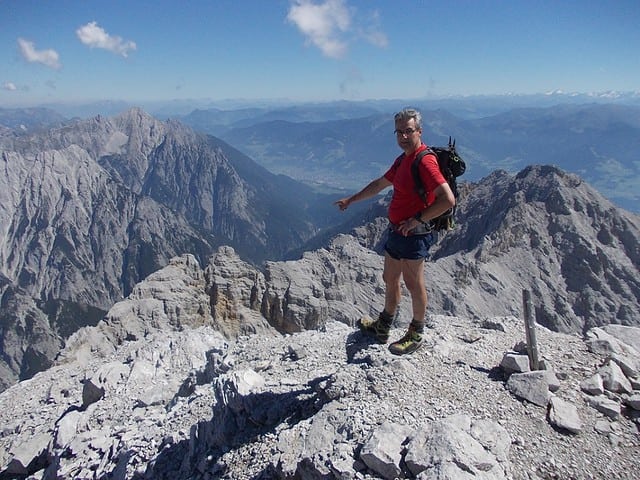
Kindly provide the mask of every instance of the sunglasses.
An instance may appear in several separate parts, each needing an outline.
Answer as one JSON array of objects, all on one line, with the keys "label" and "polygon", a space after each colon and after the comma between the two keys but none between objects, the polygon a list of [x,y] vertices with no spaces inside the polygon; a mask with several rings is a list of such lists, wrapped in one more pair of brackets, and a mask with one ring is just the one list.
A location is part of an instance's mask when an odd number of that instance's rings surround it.
[{"label": "sunglasses", "polygon": [[417,129],[409,128],[405,129],[398,129],[394,130],[394,133],[398,136],[408,136],[418,131]]}]

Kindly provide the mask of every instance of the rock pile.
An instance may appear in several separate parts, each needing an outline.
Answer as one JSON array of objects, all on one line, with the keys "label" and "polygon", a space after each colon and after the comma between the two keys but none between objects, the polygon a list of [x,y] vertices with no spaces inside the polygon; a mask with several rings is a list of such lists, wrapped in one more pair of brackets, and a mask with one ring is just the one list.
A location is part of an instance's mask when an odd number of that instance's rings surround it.
[{"label": "rock pile", "polygon": [[[612,326],[592,329],[586,338],[538,328],[537,336],[545,371],[517,371],[524,332],[521,320],[511,316],[472,320],[461,317],[433,315],[426,345],[412,356],[395,357],[382,345],[374,344],[347,323],[329,319],[314,329],[281,335],[264,323],[251,334],[245,329],[224,338],[214,324],[220,320],[228,330],[233,317],[248,326],[258,307],[240,264],[221,286],[220,265],[201,270],[192,257],[179,258],[137,286],[130,298],[114,306],[103,323],[78,333],[57,365],[0,394],[0,478],[63,479],[269,479],[396,479],[541,479],[634,478],[640,446],[638,400],[639,328]],[[394,325],[392,337],[403,335],[405,325]],[[307,313],[317,311],[317,303],[310,302]],[[219,305],[227,303],[226,315]]]},{"label": "rock pile", "polygon": [[[580,382],[580,389],[590,396],[585,398],[586,402],[601,413],[615,420],[619,417],[624,409],[628,410],[632,417],[637,418],[640,404],[640,366],[638,354],[640,350],[639,328],[616,325],[610,325],[604,328],[595,327],[587,333],[586,345],[591,352],[603,358],[601,366],[589,377]],[[582,432],[582,424],[576,407],[572,404],[549,394],[560,389],[561,384],[554,372],[543,364],[541,370],[531,371],[529,355],[517,352],[506,352],[500,365],[503,371],[510,376],[506,384],[508,390],[517,397],[543,407],[549,407],[549,421],[559,429],[575,433]]]}]

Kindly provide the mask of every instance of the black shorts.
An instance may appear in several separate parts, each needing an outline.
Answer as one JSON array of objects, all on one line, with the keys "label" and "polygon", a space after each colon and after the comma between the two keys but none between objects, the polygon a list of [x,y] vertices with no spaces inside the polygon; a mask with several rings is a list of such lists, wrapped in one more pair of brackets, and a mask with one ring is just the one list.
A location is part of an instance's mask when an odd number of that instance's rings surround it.
[{"label": "black shorts", "polygon": [[430,248],[436,243],[437,239],[436,235],[432,232],[425,234],[404,236],[396,232],[393,228],[389,228],[388,237],[385,247],[385,251],[393,258],[397,260],[404,259],[408,259],[412,260],[423,259],[427,257]]}]

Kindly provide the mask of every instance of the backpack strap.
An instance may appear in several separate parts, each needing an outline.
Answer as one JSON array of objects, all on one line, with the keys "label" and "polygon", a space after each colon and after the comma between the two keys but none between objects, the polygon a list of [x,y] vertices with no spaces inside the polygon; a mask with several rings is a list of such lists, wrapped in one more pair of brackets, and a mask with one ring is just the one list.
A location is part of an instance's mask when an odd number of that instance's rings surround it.
[{"label": "backpack strap", "polygon": [[426,204],[427,198],[427,193],[419,173],[419,166],[422,160],[425,156],[430,154],[435,156],[437,162],[437,156],[435,152],[429,147],[419,152],[416,156],[411,166],[411,169],[415,187],[415,191],[418,193]]},{"label": "backpack strap", "polygon": [[[430,154],[435,156],[437,162],[438,161],[438,157],[435,151],[428,147],[427,148],[419,152],[415,157],[412,163],[411,168],[412,175],[414,182],[414,188],[417,194],[418,193],[425,203],[427,199],[427,192],[426,192],[421,178],[419,172],[419,166],[422,160],[425,156]],[[404,154],[396,159],[393,165],[394,170],[395,169],[399,168],[400,164],[406,155]]]}]

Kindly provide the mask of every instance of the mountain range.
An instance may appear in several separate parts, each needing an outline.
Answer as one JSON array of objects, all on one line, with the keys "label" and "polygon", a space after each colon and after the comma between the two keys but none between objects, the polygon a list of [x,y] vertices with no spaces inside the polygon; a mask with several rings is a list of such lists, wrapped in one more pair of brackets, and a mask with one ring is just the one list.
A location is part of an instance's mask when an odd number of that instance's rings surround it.
[{"label": "mountain range", "polygon": [[[380,175],[398,153],[392,134],[392,115],[403,106],[415,106],[423,112],[425,121],[425,141],[436,146],[445,144],[450,136],[456,137],[458,149],[467,157],[469,165],[466,179],[475,181],[499,168],[515,173],[526,166],[534,164],[552,164],[581,176],[618,205],[633,212],[638,212],[639,165],[635,154],[638,150],[640,95],[636,92],[567,93],[550,92],[542,95],[514,95],[453,97],[436,99],[345,101],[318,103],[256,102],[217,102],[189,101],[148,104],[149,111],[159,118],[173,118],[199,131],[221,138],[272,172],[284,174],[325,191],[359,188],[373,177]],[[131,107],[125,102],[102,102],[88,105],[53,105],[23,109],[0,109],[0,128],[28,131],[64,122],[62,115],[89,116],[102,112],[112,116]]]},{"label": "mountain range", "polygon": [[[362,116],[362,109],[393,112],[401,105],[418,105],[422,108],[431,109],[445,109],[463,118],[477,118],[494,114],[515,108],[546,107],[562,104],[588,104],[592,103],[630,105],[640,106],[640,91],[567,92],[558,90],[548,92],[528,94],[464,95],[409,99],[405,98],[355,100],[342,100],[322,102],[304,102],[285,99],[174,99],[166,101],[148,101],[142,100],[130,101],[107,99],[91,102],[49,102],[27,107],[46,109],[68,118],[89,118],[97,115],[114,116],[134,107],[140,107],[157,118],[184,116],[198,110],[226,112],[245,112],[244,118],[256,117],[269,112],[278,112],[282,115],[291,110],[299,111],[307,121],[336,119],[335,113],[339,111],[342,119],[346,115],[353,118]],[[26,109],[13,107],[5,109],[11,111]],[[319,118],[317,111],[323,112]],[[237,119],[237,113],[231,115]]]},{"label": "mountain range", "polygon": [[[565,104],[542,108],[517,108],[478,118],[463,118],[443,109],[434,110],[427,104],[423,110],[423,139],[432,146],[446,146],[450,137],[455,138],[458,151],[467,162],[468,168],[464,178],[475,182],[498,168],[514,173],[532,164],[551,164],[581,176],[616,204],[631,211],[638,212],[640,203],[640,165],[637,154],[640,149],[640,106],[595,104]],[[304,121],[280,119],[262,120],[260,116],[249,125],[246,119],[221,129],[211,125],[220,113],[198,111],[184,118],[184,122],[204,131],[218,135],[273,172],[286,173],[294,178],[319,188],[332,189],[339,188],[358,189],[384,173],[398,153],[393,132],[393,111],[378,113],[364,117],[318,121]]]},{"label": "mountain range", "polygon": [[[116,116],[78,120],[43,132],[5,131],[0,138],[4,175],[0,219],[2,227],[1,272],[3,387],[48,367],[66,340],[79,327],[96,324],[112,304],[128,295],[137,283],[177,255],[190,252],[202,264],[220,245],[228,245],[257,267],[267,261],[269,276],[296,268],[291,252],[320,251],[337,235],[355,229],[363,245],[378,253],[384,235],[385,197],[362,205],[345,215],[331,205],[336,196],[321,194],[291,178],[271,173],[224,141],[195,131],[174,120],[161,122],[137,108]],[[525,167],[517,175],[501,169],[466,187],[458,211],[460,227],[446,235],[434,250],[434,259],[444,268],[431,270],[431,304],[434,311],[476,318],[518,312],[521,289],[530,289],[541,299],[537,311],[541,323],[555,330],[578,332],[607,323],[637,324],[640,293],[637,277],[639,252],[638,217],[616,208],[580,178],[555,167]],[[317,327],[317,313],[301,324],[289,318],[296,306],[279,303],[277,310],[263,310],[264,319],[284,332]],[[350,288],[336,285],[332,276],[310,290],[309,300],[323,290]],[[356,121],[364,132],[382,127],[369,117]],[[370,298],[358,308],[373,314],[378,307]],[[281,298],[290,299],[294,292],[284,281]],[[312,283],[317,269],[305,272]],[[355,282],[368,281],[355,271]],[[358,262],[344,258],[355,270]],[[290,124],[305,130],[308,124]]]},{"label": "mountain range", "polygon": [[[440,235],[426,267],[429,309],[425,347],[412,355],[397,358],[353,328],[358,318],[377,315],[383,303],[382,250],[387,230],[386,211],[390,193],[341,213],[331,204],[335,197],[265,169],[221,139],[198,132],[175,120],[161,122],[137,107],[119,115],[66,122],[53,128],[3,127],[0,140],[0,296],[0,479],[28,478],[173,479],[421,478],[494,480],[544,478],[635,478],[640,404],[640,217],[613,204],[580,176],[551,165],[528,165],[514,173],[501,168],[462,186],[455,229]],[[542,369],[531,371],[522,319],[523,292],[530,291]],[[401,336],[411,317],[411,302],[405,293],[391,335]],[[360,120],[360,126],[382,128],[374,122]]]},{"label": "mountain range", "polygon": [[100,116],[33,133],[8,128],[0,137],[0,161],[5,174],[0,181],[0,284],[2,299],[2,345],[4,378],[25,378],[48,365],[67,336],[80,326],[95,324],[111,305],[128,294],[136,283],[167,263],[172,256],[188,252],[203,262],[218,245],[233,244],[243,257],[258,264],[267,259],[280,258],[340,217],[328,198],[287,177],[271,174],[219,139],[197,133],[177,122],[160,122],[139,109],[133,109],[111,119]]}]

